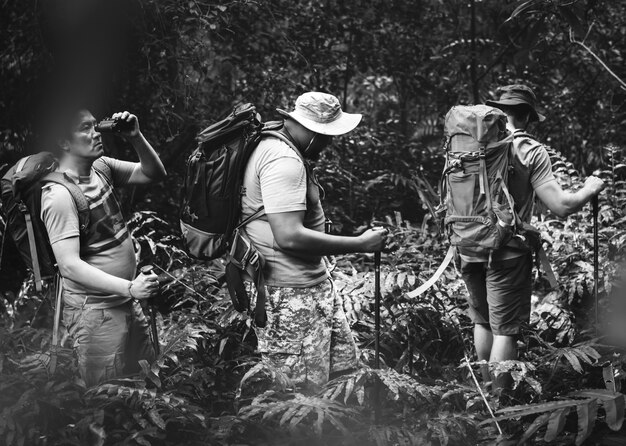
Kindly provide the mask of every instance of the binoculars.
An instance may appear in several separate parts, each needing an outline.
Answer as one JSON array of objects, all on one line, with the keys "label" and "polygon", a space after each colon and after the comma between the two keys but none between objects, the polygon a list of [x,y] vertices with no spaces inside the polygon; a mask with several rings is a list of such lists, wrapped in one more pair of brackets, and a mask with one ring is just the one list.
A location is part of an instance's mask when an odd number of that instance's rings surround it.
[{"label": "binoculars", "polygon": [[119,133],[119,132],[132,130],[134,127],[134,123],[123,120],[116,118],[105,118],[96,124],[95,130],[100,133]]}]

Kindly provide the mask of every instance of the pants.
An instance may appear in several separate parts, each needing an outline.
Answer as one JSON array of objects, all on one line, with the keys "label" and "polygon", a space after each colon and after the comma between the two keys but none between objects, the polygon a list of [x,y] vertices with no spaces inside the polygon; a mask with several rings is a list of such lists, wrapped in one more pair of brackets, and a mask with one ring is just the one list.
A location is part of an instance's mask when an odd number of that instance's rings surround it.
[{"label": "pants", "polygon": [[521,324],[529,321],[532,286],[532,256],[528,254],[515,258],[492,263],[491,267],[487,267],[487,262],[461,262],[461,274],[469,293],[468,299],[470,316],[474,323],[488,326],[495,335],[515,336],[520,333]]},{"label": "pants", "polygon": [[88,304],[80,308],[65,306],[63,312],[63,321],[73,342],[73,347],[78,360],[79,372],[86,385],[90,387],[110,379],[138,372],[140,368],[138,361],[144,359],[151,363],[155,357],[154,350],[150,338],[149,325],[138,302],[132,301],[113,308],[103,309],[90,308]]},{"label": "pants", "polygon": [[[267,286],[267,299],[266,308],[268,321],[265,328],[254,327],[258,340],[258,348],[264,358],[268,359],[275,367],[282,369],[298,386],[320,386],[327,382],[331,373],[343,372],[356,368],[358,364],[357,348],[344,311],[341,298],[336,291],[333,282],[329,279],[316,286],[308,288],[288,288]],[[255,298],[254,287],[249,287],[254,305]]]}]

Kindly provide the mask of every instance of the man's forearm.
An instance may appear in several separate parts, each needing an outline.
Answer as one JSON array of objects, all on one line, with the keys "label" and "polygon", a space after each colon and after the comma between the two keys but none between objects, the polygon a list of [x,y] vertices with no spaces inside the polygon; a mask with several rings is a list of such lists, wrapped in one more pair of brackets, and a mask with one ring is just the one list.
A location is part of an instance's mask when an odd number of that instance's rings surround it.
[{"label": "man's forearm", "polygon": [[567,216],[574,213],[578,211],[595,195],[594,191],[587,187],[583,187],[583,188],[575,192],[564,191],[563,208],[563,216]]},{"label": "man's forearm", "polygon": [[300,252],[304,252],[314,255],[336,255],[363,251],[363,244],[359,237],[354,237],[330,235],[302,227],[282,240],[276,240],[281,249],[295,253]]},{"label": "man's forearm", "polygon": [[129,284],[129,280],[124,279],[114,276],[94,267],[82,260],[77,260],[66,265],[59,264],[60,273],[64,277],[70,279],[75,282],[88,289],[104,293],[111,294],[118,296],[130,297],[128,288]]},{"label": "man's forearm", "polygon": [[167,174],[166,170],[157,153],[146,139],[141,132],[131,140],[131,142],[139,158],[142,172],[151,179],[156,180],[165,177]]}]

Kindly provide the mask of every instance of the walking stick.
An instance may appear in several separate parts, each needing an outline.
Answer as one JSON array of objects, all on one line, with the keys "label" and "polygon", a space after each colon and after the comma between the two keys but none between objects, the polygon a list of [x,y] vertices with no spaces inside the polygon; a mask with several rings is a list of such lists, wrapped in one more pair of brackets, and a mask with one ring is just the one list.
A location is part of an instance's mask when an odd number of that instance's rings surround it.
[{"label": "walking stick", "polygon": [[[160,347],[158,339],[157,327],[156,322],[156,311],[153,298],[150,298],[147,306],[149,313],[153,345],[157,358],[160,354]],[[147,265],[141,268],[141,273],[147,275],[152,274],[154,267],[151,265]]]},{"label": "walking stick", "polygon": [[[381,301],[380,284],[381,251],[377,251],[374,258],[375,268],[375,357],[374,366],[376,370],[380,368],[380,302]],[[374,411],[375,423],[378,423],[380,418],[380,406],[379,383],[377,382],[374,391]]]},{"label": "walking stick", "polygon": [[598,303],[598,293],[599,271],[599,260],[598,253],[599,249],[598,224],[598,216],[599,210],[598,197],[597,195],[592,198],[593,227],[594,256],[593,257],[594,279],[594,289],[595,311],[595,330],[597,336],[599,314]]}]

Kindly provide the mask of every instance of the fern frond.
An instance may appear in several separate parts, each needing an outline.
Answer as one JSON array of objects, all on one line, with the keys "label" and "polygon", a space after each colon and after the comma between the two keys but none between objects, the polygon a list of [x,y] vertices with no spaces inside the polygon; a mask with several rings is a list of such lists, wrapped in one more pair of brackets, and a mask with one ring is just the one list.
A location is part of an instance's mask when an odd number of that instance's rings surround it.
[{"label": "fern frond", "polygon": [[299,394],[282,395],[273,391],[267,391],[253,400],[252,404],[243,408],[239,412],[239,417],[250,421],[261,420],[273,423],[276,428],[285,428],[293,433],[297,431],[312,431],[318,436],[322,436],[326,427],[331,428],[346,435],[350,432],[345,423],[353,424],[359,421],[359,412],[334,401],[318,397]]},{"label": "fern frond", "polygon": [[584,372],[582,362],[591,365],[595,365],[597,361],[601,356],[599,352],[589,343],[582,343],[569,347],[564,347],[556,349],[546,356],[546,360],[551,361],[553,360],[557,362],[562,359],[566,359],[575,371],[582,374]]}]

